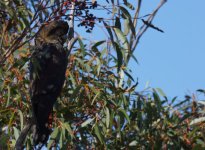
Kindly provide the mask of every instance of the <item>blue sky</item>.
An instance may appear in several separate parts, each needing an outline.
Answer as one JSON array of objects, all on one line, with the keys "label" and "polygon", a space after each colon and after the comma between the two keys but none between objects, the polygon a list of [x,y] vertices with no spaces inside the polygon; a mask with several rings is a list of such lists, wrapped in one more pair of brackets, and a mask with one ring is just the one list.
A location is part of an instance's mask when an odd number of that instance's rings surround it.
[{"label": "blue sky", "polygon": [[[139,85],[138,89],[139,91],[144,89],[147,82],[151,88],[161,88],[170,99],[176,96],[181,99],[187,94],[191,95],[199,88],[203,89],[205,86],[205,70],[202,65],[205,64],[205,15],[205,0],[169,0],[159,11],[153,22],[154,25],[162,29],[165,33],[159,32],[150,28],[147,31],[141,39],[139,44],[134,54],[139,61],[139,65],[132,61],[130,62],[129,66],[133,71],[132,76],[139,79]],[[151,13],[156,7],[161,0],[143,0],[142,5],[142,10],[140,16],[142,16]],[[92,41],[105,38],[104,34],[101,29],[95,28],[93,32],[86,37]],[[127,0],[136,7],[137,0]],[[102,13],[98,12],[98,16],[100,15],[105,18],[110,18]],[[84,28],[76,28],[77,32]],[[103,1],[99,1],[100,4]]]},{"label": "blue sky", "polygon": [[[205,12],[204,5],[205,7],[205,0],[169,0],[158,13],[153,23],[156,27],[157,26],[165,31],[165,33],[161,33],[151,29],[147,31],[141,40],[136,50],[135,55],[138,59],[140,63],[139,65],[133,62],[130,63],[130,68],[133,69],[133,75],[139,78],[139,84],[140,90],[144,88],[148,81],[150,86],[155,88],[157,87],[163,89],[167,96],[172,97],[177,96],[182,99],[185,94],[190,94],[195,93],[195,90],[205,87],[205,70],[203,66],[205,63]],[[154,0],[150,1],[146,0],[143,4],[141,16],[149,13],[156,7],[159,0]],[[132,0],[131,3],[135,2]]]}]

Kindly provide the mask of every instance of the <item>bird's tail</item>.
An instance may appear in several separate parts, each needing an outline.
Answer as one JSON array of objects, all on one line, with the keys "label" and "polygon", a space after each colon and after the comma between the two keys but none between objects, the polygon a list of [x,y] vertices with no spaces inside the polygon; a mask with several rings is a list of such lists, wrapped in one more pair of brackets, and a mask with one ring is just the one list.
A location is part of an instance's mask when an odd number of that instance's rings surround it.
[{"label": "bird's tail", "polygon": [[34,125],[32,131],[33,129],[33,141],[34,145],[36,145],[41,144],[41,145],[46,143],[48,139],[51,132],[51,130],[47,127],[43,126],[45,127],[39,127],[36,125]]}]

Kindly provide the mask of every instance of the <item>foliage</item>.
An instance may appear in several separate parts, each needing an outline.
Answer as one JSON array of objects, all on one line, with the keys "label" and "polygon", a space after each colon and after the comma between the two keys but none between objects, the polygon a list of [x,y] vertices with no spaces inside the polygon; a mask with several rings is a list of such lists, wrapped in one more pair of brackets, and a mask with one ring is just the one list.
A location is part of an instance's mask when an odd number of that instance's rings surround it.
[{"label": "foliage", "polygon": [[[0,42],[1,63],[0,72],[0,124],[1,128],[0,135],[0,149],[9,149],[13,148],[20,132],[28,119],[31,115],[29,92],[28,65],[32,40],[39,29],[39,24],[47,22],[51,20],[60,18],[66,20],[71,19],[69,13],[72,4],[75,2],[75,15],[81,22],[77,25],[85,27],[88,32],[95,30],[95,25],[98,21],[105,28],[108,34],[108,39],[90,43],[79,36],[77,36],[78,41],[69,56],[69,64],[66,73],[66,81],[61,96],[55,106],[52,116],[52,124],[49,124],[53,131],[47,145],[47,148],[58,147],[61,149],[156,149],[200,149],[205,148],[204,117],[204,101],[197,102],[194,96],[190,97],[186,96],[184,101],[177,101],[176,97],[170,100],[166,96],[161,89],[148,89],[141,92],[137,91],[137,87],[138,83],[127,66],[131,57],[137,62],[137,60],[133,54],[138,43],[141,37],[148,28],[152,26],[151,22],[159,9],[166,1],[161,1],[158,7],[149,15],[143,18],[147,18],[146,23],[139,26],[138,20],[142,1],[138,0],[138,4],[136,9],[126,0],[114,2],[113,0],[106,2],[108,6],[98,4],[97,1],[76,2],[60,0],[54,2],[44,0],[27,2],[19,0],[13,1],[0,1],[0,31],[1,29]],[[107,20],[92,14],[92,10],[100,7],[111,13],[111,19]],[[31,149],[32,145],[32,135],[29,135],[25,142],[26,149]],[[204,93],[204,89],[197,92]],[[112,10],[107,8],[112,5]],[[134,11],[134,15],[130,14]]]}]

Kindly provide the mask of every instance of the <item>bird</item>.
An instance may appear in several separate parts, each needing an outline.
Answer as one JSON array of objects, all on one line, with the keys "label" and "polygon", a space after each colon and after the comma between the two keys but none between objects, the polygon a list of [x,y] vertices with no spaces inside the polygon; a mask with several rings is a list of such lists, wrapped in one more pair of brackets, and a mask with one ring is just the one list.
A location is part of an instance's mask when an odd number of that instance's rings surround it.
[{"label": "bird", "polygon": [[34,145],[38,145],[39,143],[44,144],[46,143],[49,137],[51,131],[48,126],[49,116],[51,113],[54,105],[61,92],[65,79],[65,74],[68,62],[67,55],[64,45],[69,28],[68,23],[62,20],[55,20],[43,26],[37,34],[35,40],[35,46],[31,49],[32,52],[30,60],[29,68],[30,72],[30,94],[32,110],[32,119],[34,123],[33,127],[33,141]]}]

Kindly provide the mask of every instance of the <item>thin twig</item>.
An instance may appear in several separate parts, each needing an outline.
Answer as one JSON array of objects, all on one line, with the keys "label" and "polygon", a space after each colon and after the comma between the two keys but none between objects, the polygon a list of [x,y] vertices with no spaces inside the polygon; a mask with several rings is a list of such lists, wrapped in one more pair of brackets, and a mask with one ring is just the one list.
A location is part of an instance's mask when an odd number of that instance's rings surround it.
[{"label": "thin twig", "polygon": [[[136,38],[136,42],[135,40],[134,44],[132,48],[132,51],[134,51],[134,50],[139,42],[139,41],[142,36],[146,31],[149,27],[149,25],[148,27],[145,23],[141,28],[141,30],[137,33]],[[168,0],[161,0],[159,5],[158,6],[148,18],[146,21],[151,23],[156,15],[158,11],[167,1]]]},{"label": "thin twig", "polygon": [[[133,25],[136,30],[137,27],[137,20],[139,16],[139,11],[140,13],[142,1],[140,0],[138,0],[138,4],[137,9],[134,16],[133,21]],[[134,40],[134,38],[135,36],[132,34],[131,33],[130,40],[130,46],[131,48]]]}]

